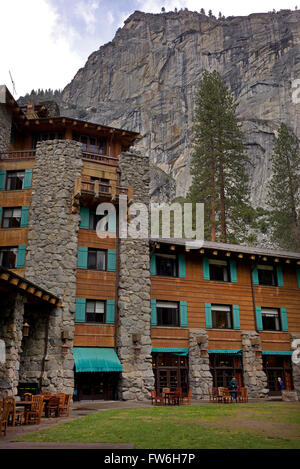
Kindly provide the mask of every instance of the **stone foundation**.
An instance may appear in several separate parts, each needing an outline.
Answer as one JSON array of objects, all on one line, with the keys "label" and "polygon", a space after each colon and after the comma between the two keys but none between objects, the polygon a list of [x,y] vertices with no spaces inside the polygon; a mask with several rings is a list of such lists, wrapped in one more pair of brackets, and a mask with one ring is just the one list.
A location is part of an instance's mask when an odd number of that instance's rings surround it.
[{"label": "stone foundation", "polygon": [[[144,400],[150,398],[150,392],[154,387],[154,378],[152,366],[150,286],[149,239],[133,239],[129,237],[119,241],[119,275],[118,298],[118,320],[119,332],[117,350],[123,369],[120,385],[120,397],[125,400]],[[122,153],[120,157],[121,185],[132,186],[134,191],[133,202],[145,203],[149,207],[149,163],[148,159],[139,155],[128,153]]]},{"label": "stone foundation", "polygon": [[[25,269],[25,277],[29,280],[50,291],[62,299],[62,307],[54,310],[49,317],[47,348],[42,381],[42,388],[54,392],[62,391],[69,393],[73,392],[74,379],[73,372],[74,362],[72,352],[76,289],[77,249],[77,241],[80,218],[79,213],[72,213],[72,198],[75,178],[81,176],[82,160],[81,144],[73,141],[65,140],[52,140],[38,143],[36,153],[35,166],[33,172],[32,194],[28,228],[28,242]],[[33,372],[44,353],[44,339],[37,343],[32,340],[32,350],[28,349],[22,372],[22,380],[29,382],[33,377]],[[67,331],[70,337],[65,341],[69,352],[63,356],[62,351],[63,342],[62,337],[63,331]]]}]

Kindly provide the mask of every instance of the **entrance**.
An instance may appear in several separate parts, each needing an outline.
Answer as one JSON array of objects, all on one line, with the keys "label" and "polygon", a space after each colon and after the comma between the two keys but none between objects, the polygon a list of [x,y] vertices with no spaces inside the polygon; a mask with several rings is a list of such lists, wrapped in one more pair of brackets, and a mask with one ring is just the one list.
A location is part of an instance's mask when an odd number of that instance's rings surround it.
[{"label": "entrance", "polygon": [[95,372],[81,372],[79,373],[75,373],[75,389],[77,392],[76,400],[117,400],[117,386],[119,377],[119,373],[113,373],[105,372],[101,373]]},{"label": "entrance", "polygon": [[162,395],[162,389],[166,387],[173,391],[177,388],[182,388],[182,392],[183,396],[186,396],[188,391],[188,358],[184,356],[175,355],[167,353],[152,353],[152,363],[155,379],[155,388],[158,395]]},{"label": "entrance", "polygon": [[233,376],[235,376],[240,387],[243,386],[243,379],[242,358],[241,356],[225,354],[218,354],[214,353],[209,355],[210,365],[210,371],[212,375],[213,379],[213,387],[229,387],[229,384]]},{"label": "entrance", "polygon": [[292,371],[291,358],[283,355],[263,355],[263,367],[267,377],[268,382],[269,394],[272,395],[280,395],[281,393],[280,387],[278,381],[278,377],[280,377],[284,383],[286,390],[292,390],[293,388]]}]

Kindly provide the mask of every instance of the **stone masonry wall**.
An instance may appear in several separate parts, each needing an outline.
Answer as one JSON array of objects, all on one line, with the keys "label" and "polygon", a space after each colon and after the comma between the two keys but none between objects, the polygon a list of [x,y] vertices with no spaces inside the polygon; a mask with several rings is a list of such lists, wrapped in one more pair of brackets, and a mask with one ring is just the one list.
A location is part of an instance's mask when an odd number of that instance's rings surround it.
[{"label": "stone masonry wall", "polygon": [[11,131],[11,115],[7,109],[5,105],[0,103],[0,152],[4,152],[9,150],[10,137]]},{"label": "stone masonry wall", "polygon": [[[200,399],[209,400],[209,388],[212,388],[213,384],[212,376],[210,372],[208,350],[207,352],[208,344],[208,335],[206,331],[201,329],[201,330],[190,329],[189,334],[189,385],[192,390],[192,399]],[[206,349],[201,352],[201,348]]]},{"label": "stone masonry wall", "polygon": [[[150,289],[149,240],[145,239],[133,239],[129,237],[125,239],[120,239],[118,306],[119,318],[119,332],[117,352],[123,367],[120,389],[120,397],[125,400],[142,400],[150,398],[150,392],[154,387],[154,377],[152,368],[151,343],[151,322]],[[122,153],[120,157],[120,166],[121,174],[120,181],[121,185],[132,186],[134,190],[133,202],[143,203],[149,206],[149,162],[147,158],[131,153]],[[136,334],[137,342],[133,343],[133,334]]]},{"label": "stone masonry wall", "polygon": [[[60,297],[62,301],[62,307],[54,310],[50,315],[48,349],[44,375],[42,383],[43,387],[53,392],[62,391],[72,393],[74,383],[72,346],[74,334],[74,322],[76,287],[77,249],[77,239],[80,217],[79,213],[72,213],[71,206],[75,178],[81,176],[82,160],[81,144],[76,142],[65,140],[39,142],[36,152],[35,166],[33,172],[32,196],[29,216],[28,233],[28,242],[25,269],[25,277]],[[70,333],[67,342],[69,349],[67,355],[62,355],[62,332],[66,329]],[[27,369],[23,370],[22,380],[29,379],[30,371],[34,364],[27,361]],[[30,360],[40,360],[44,350],[37,350]]]},{"label": "stone masonry wall", "polygon": [[14,295],[16,296],[10,295],[5,298],[1,298],[0,302],[1,306],[0,325],[0,329],[1,333],[0,337],[5,343],[5,363],[0,363],[0,400],[5,393],[8,395],[17,395],[17,388],[19,381],[19,369],[21,349],[22,339],[22,332],[24,312],[24,297],[18,294]]},{"label": "stone masonry wall", "polygon": [[241,331],[243,352],[243,361],[244,385],[248,388],[249,398],[262,398],[267,397],[269,390],[268,391],[267,377],[263,369],[262,357],[259,351],[261,348],[261,342],[260,335],[255,331]]}]

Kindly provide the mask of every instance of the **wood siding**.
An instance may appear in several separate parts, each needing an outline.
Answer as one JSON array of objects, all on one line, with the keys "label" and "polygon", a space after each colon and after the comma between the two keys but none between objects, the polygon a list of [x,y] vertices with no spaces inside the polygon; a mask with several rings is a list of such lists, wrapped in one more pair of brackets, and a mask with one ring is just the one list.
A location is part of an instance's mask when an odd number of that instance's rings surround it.
[{"label": "wood siding", "polygon": [[28,229],[26,228],[4,228],[0,229],[0,246],[11,246],[26,245],[27,243],[27,235]]},{"label": "wood siding", "polygon": [[189,348],[189,328],[169,327],[163,327],[153,326],[151,329],[151,339],[153,348]]},{"label": "wood siding", "polygon": [[106,325],[84,324],[79,324],[75,324],[75,329],[74,346],[104,347],[114,347],[114,325]]}]

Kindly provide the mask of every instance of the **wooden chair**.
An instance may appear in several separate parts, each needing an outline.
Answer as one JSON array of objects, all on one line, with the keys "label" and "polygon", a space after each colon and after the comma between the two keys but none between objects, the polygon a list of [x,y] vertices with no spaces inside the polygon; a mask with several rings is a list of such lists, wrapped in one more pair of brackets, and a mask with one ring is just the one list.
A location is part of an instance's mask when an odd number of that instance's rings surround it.
[{"label": "wooden chair", "polygon": [[222,403],[224,403],[228,402],[232,403],[232,397],[228,389],[226,388],[222,388]]},{"label": "wooden chair", "polygon": [[3,402],[3,407],[0,416],[0,438],[1,438],[3,432],[4,436],[6,436],[6,434],[8,423],[9,415],[11,408],[11,404],[8,402]]},{"label": "wooden chair", "polygon": [[209,388],[209,401],[212,402],[218,402],[218,393],[217,388],[216,388],[212,387],[214,388]]},{"label": "wooden chair", "polygon": [[175,390],[174,394],[171,395],[171,403],[174,405],[178,405],[180,404],[180,400],[181,394],[179,390],[177,390],[179,389]]},{"label": "wooden chair", "polygon": [[151,393],[152,404],[153,406],[153,401],[155,405],[159,404],[163,405],[164,403],[164,396],[157,396],[156,390],[152,390]]},{"label": "wooden chair", "polygon": [[183,403],[182,388],[176,388],[176,391],[178,391],[180,395],[180,403]]},{"label": "wooden chair", "polygon": [[[166,403],[166,398],[165,394],[170,392],[170,388],[168,387],[164,387],[166,388],[162,388],[162,396],[164,400],[164,403]],[[168,404],[170,404],[170,395],[167,396],[168,400]]]},{"label": "wooden chair", "polygon": [[45,416],[48,418],[52,416],[57,417],[59,416],[59,402],[60,404],[59,398],[55,396],[51,396],[48,402],[46,403],[45,404]]},{"label": "wooden chair", "polygon": [[31,423],[35,423],[39,424],[40,422],[44,406],[44,401],[42,395],[34,395],[32,399],[33,402],[30,410],[26,411],[25,416],[25,423],[27,424]]},{"label": "wooden chair", "polygon": [[240,393],[238,395],[238,402],[248,402],[248,388],[244,387],[241,387],[240,389]]},{"label": "wooden chair", "polygon": [[64,415],[69,416],[69,411],[71,400],[71,394],[67,394],[65,395],[64,406],[61,408],[59,408],[59,415]]},{"label": "wooden chair", "polygon": [[31,401],[33,396],[31,393],[25,393],[23,397],[23,400],[27,401]]},{"label": "wooden chair", "polygon": [[189,389],[188,391],[188,395],[184,397],[183,398],[182,400],[183,404],[188,403],[186,404],[191,404],[191,401],[192,389]]},{"label": "wooden chair", "polygon": [[51,398],[53,394],[51,392],[47,391],[46,391],[42,393],[43,398],[45,399],[49,399]]},{"label": "wooden chair", "polygon": [[16,399],[13,397],[8,397],[4,400],[10,404],[10,411],[9,415],[8,424],[9,425],[15,426],[17,424],[21,425],[23,423],[24,417],[24,409],[17,409],[16,406]]},{"label": "wooden chair", "polygon": [[65,404],[65,402],[66,394],[61,392],[62,393],[56,393],[55,396],[56,397],[59,399],[59,413],[64,410],[63,409]]}]

